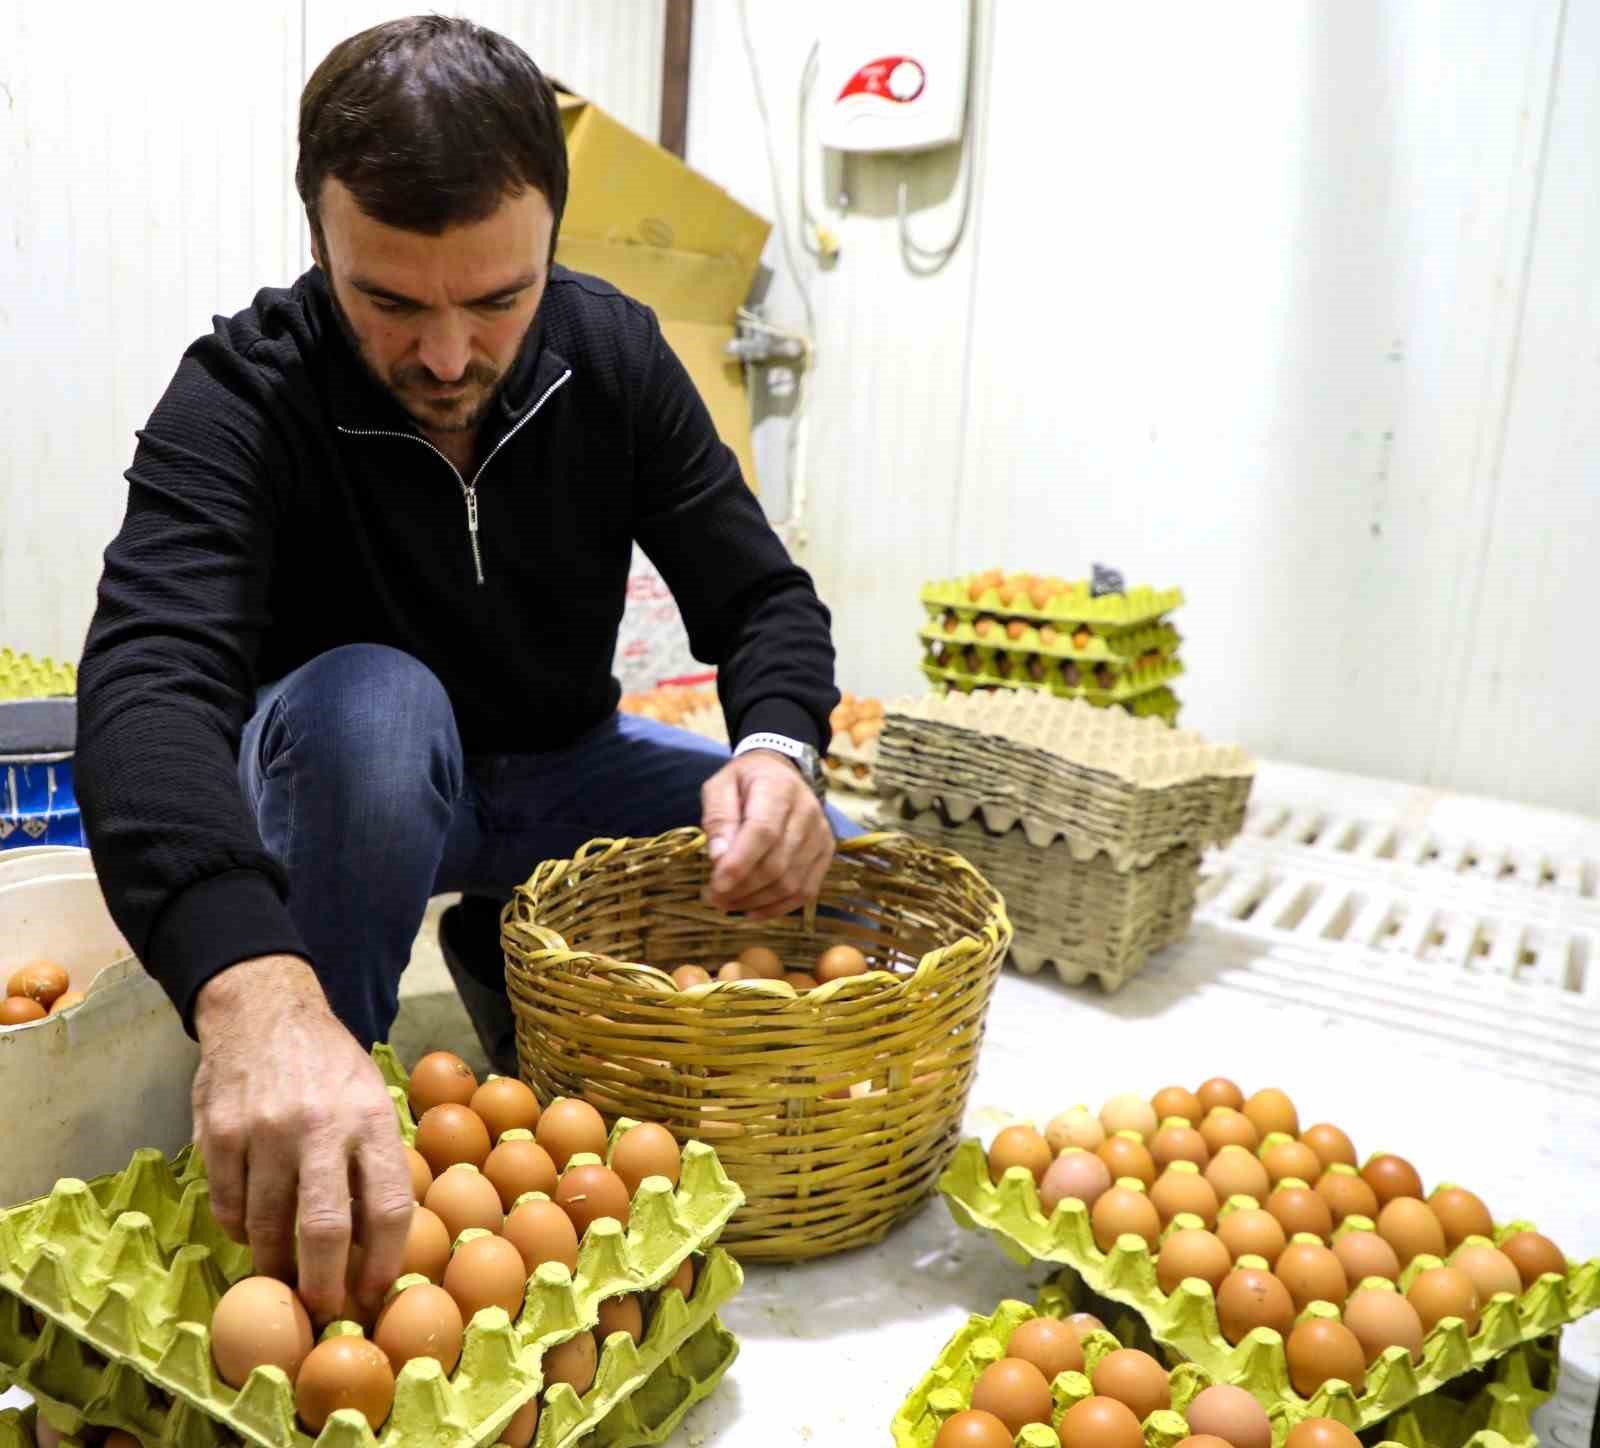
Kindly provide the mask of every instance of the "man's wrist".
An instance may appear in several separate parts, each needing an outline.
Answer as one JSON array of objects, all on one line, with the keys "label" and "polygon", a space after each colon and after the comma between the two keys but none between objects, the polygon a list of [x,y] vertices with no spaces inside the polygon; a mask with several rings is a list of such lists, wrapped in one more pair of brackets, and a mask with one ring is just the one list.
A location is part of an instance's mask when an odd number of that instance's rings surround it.
[{"label": "man's wrist", "polygon": [[309,963],[299,956],[271,955],[240,961],[211,977],[196,993],[193,1013],[196,1033],[203,1041],[208,1032],[224,1025],[254,1000],[271,996],[285,1003],[326,1005],[326,998]]},{"label": "man's wrist", "polygon": [[738,758],[753,752],[763,752],[777,755],[793,766],[814,793],[821,799],[826,787],[818,751],[812,746],[784,735],[765,732],[750,735],[741,740],[734,750],[734,757]]}]

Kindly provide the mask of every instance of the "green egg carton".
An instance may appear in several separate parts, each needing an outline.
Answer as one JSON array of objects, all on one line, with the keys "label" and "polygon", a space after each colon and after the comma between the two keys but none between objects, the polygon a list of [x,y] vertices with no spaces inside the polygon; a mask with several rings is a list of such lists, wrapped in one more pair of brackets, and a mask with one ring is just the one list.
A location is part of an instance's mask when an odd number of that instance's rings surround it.
[{"label": "green egg carton", "polygon": [[1101,625],[1121,629],[1134,628],[1157,620],[1184,604],[1182,589],[1157,590],[1143,585],[1120,593],[1091,596],[1087,580],[1070,583],[1068,590],[1049,598],[1042,609],[1035,607],[1028,595],[1013,596],[1009,604],[1002,604],[999,591],[991,586],[975,600],[970,597],[969,586],[975,575],[970,574],[956,579],[930,582],[922,588],[919,599],[932,618],[951,610],[968,622],[979,614],[990,614],[1002,617],[1022,617],[1058,623]]},{"label": "green egg carton", "polygon": [[[0,1411],[0,1448],[36,1448],[35,1426],[38,1416],[38,1408],[32,1406],[22,1409],[14,1408]],[[68,1434],[60,1440],[60,1448],[87,1448],[85,1440]]]},{"label": "green egg carton", "polygon": [[1081,648],[1075,645],[1069,632],[1062,633],[1052,644],[1041,641],[1038,626],[1027,620],[1017,620],[1024,625],[1020,636],[1012,640],[1002,621],[980,638],[974,621],[960,620],[954,632],[947,630],[940,619],[921,628],[918,636],[925,644],[974,645],[1001,649],[1017,654],[1096,663],[1105,662],[1119,665],[1129,659],[1153,652],[1168,655],[1176,652],[1183,640],[1176,628],[1167,624],[1148,626],[1130,630],[1091,629],[1092,636],[1087,645]]},{"label": "green egg carton", "polygon": [[663,1443],[676,1431],[689,1411],[713,1392],[739,1353],[738,1341],[714,1316],[653,1372],[645,1385],[616,1407],[594,1431],[582,1440],[582,1448],[630,1448]]},{"label": "green egg carton", "polygon": [[963,661],[959,666],[947,666],[923,659],[921,670],[930,681],[967,692],[977,688],[1005,688],[1044,693],[1060,699],[1081,699],[1099,707],[1115,705],[1126,707],[1133,700],[1166,687],[1184,672],[1184,665],[1179,658],[1165,658],[1161,662],[1124,671],[1112,689],[1093,687],[1069,687],[1060,677],[1042,682],[1019,676],[1004,677],[994,672],[994,650],[977,648],[977,666],[975,671]]},{"label": "green egg carton", "polygon": [[69,662],[59,662],[47,657],[36,659],[25,653],[16,653],[8,648],[0,648],[0,702],[73,696],[76,689],[76,667]]},{"label": "green egg carton", "polygon": [[[1556,1353],[1553,1342],[1521,1345],[1496,1364],[1495,1371],[1460,1401],[1438,1393],[1419,1401],[1371,1433],[1376,1448],[1536,1448],[1531,1413],[1553,1393]],[[1006,1345],[1019,1325],[1040,1316],[1063,1317],[1081,1308],[1081,1285],[1064,1277],[1043,1290],[1035,1307],[1017,1300],[1005,1300],[990,1316],[974,1316],[950,1338],[935,1362],[902,1403],[890,1425],[896,1448],[930,1448],[945,1420],[970,1406],[974,1384],[985,1369],[1004,1355]],[[1051,1385],[1053,1403],[1050,1425],[1027,1425],[1016,1436],[1013,1448],[1059,1448],[1058,1424],[1069,1408],[1093,1394],[1091,1376],[1101,1360],[1125,1344],[1110,1331],[1094,1331],[1084,1338],[1085,1371],[1062,1372]],[[1172,1407],[1152,1412],[1143,1423],[1145,1448],[1172,1448],[1190,1434],[1183,1414],[1195,1397],[1221,1379],[1193,1363],[1179,1361],[1168,1373]],[[1281,1445],[1301,1415],[1269,1409],[1274,1444]]]},{"label": "green egg carton", "polygon": [[[988,1232],[1016,1262],[1046,1261],[1067,1266],[1099,1295],[1138,1310],[1158,1342],[1222,1381],[1248,1386],[1271,1412],[1292,1418],[1330,1416],[1358,1430],[1378,1422],[1462,1375],[1478,1370],[1522,1343],[1539,1340],[1600,1306],[1600,1261],[1571,1265],[1565,1277],[1552,1273],[1519,1295],[1501,1294],[1484,1307],[1478,1330],[1470,1339],[1460,1318],[1444,1318],[1425,1339],[1422,1364],[1414,1365],[1402,1348],[1389,1349],[1370,1367],[1361,1395],[1341,1381],[1325,1385],[1308,1401],[1291,1387],[1282,1337],[1267,1327],[1254,1330],[1235,1346],[1221,1334],[1211,1286],[1194,1278],[1184,1281],[1170,1297],[1158,1288],[1155,1255],[1141,1237],[1124,1234],[1107,1254],[1096,1245],[1087,1208],[1077,1199],[1062,1200],[1051,1217],[1044,1215],[1033,1176],[1024,1168],[1010,1168],[998,1184],[991,1182],[983,1145],[970,1139],[961,1143],[938,1185],[958,1226]],[[1399,1288],[1406,1291],[1417,1273],[1441,1261],[1421,1255],[1403,1272]],[[1299,1316],[1339,1317],[1337,1307],[1314,1301]],[[1373,1223],[1352,1215],[1339,1231],[1373,1230]],[[1496,1230],[1496,1242],[1530,1227],[1520,1221]],[[1257,1206],[1252,1198],[1232,1197],[1223,1212]],[[1203,1226],[1197,1217],[1178,1216],[1171,1228]],[[1244,1256],[1239,1264],[1265,1268],[1266,1262]],[[1127,1178],[1118,1185],[1143,1191],[1141,1183]]]}]

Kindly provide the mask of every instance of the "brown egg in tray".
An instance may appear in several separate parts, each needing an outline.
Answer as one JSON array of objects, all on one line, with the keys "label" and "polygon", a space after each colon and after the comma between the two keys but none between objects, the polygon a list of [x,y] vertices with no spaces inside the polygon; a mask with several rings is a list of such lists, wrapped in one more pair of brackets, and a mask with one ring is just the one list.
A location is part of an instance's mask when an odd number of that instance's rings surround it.
[{"label": "brown egg in tray", "polygon": [[1600,1305],[1600,1261],[1574,1265],[1524,1221],[1497,1226],[1480,1197],[1444,1183],[1425,1198],[1417,1171],[1401,1157],[1379,1152],[1361,1165],[1346,1133],[1325,1122],[1301,1130],[1297,1109],[1284,1093],[1269,1088],[1246,1099],[1233,1083],[1216,1079],[1194,1092],[1173,1086],[1151,1098],[1115,1096],[1097,1114],[1078,1106],[1055,1117],[1043,1131],[1021,1124],[999,1132],[987,1151],[976,1141],[963,1142],[939,1184],[959,1225],[989,1232],[1016,1261],[1062,1263],[1097,1293],[1136,1311],[1162,1347],[1223,1383],[1247,1384],[1270,1411],[1289,1421],[1330,1416],[1359,1430],[1528,1342],[1539,1341]]}]

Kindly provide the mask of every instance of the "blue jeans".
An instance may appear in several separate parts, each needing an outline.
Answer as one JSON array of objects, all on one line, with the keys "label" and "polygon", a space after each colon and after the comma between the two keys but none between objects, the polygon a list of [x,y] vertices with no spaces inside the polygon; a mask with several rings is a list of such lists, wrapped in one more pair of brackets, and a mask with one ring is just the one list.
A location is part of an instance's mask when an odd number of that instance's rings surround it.
[{"label": "blue jeans", "polygon": [[[452,890],[507,897],[544,859],[568,857],[593,837],[650,836],[700,821],[700,786],[728,760],[727,747],[652,720],[616,713],[563,749],[541,754],[466,756],[445,688],[421,662],[388,646],[360,644],[331,649],[261,691],[239,746],[239,780],[264,844],[288,871],[289,907],[335,1013],[365,1046],[386,1038],[398,1008],[398,985],[430,896]],[[829,819],[840,838],[858,832],[846,818],[830,808]]]}]

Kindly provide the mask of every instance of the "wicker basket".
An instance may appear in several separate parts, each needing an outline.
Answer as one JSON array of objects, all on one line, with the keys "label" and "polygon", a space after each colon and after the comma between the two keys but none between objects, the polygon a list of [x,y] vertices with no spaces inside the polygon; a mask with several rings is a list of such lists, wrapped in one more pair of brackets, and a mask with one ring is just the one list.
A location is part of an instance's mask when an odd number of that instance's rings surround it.
[{"label": "wicker basket", "polygon": [[[503,943],[523,1076],[544,1096],[582,1095],[604,1113],[662,1122],[680,1138],[710,1142],[748,1197],[722,1242],[745,1260],[818,1257],[876,1240],[929,1193],[958,1141],[990,996],[1012,934],[1000,895],[956,854],[897,834],[868,835],[843,843],[825,879],[819,912],[767,922],[743,922],[700,902],[709,869],[702,832],[686,828],[653,839],[592,841],[571,860],[547,862],[517,891],[504,916]],[[691,962],[714,970],[749,945],[770,945],[791,968],[809,969],[822,949],[841,942],[858,946],[879,969],[798,995],[784,982],[736,981],[677,991],[663,971]]]}]

